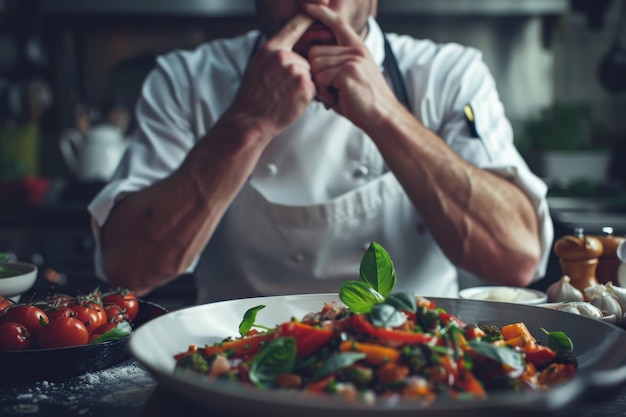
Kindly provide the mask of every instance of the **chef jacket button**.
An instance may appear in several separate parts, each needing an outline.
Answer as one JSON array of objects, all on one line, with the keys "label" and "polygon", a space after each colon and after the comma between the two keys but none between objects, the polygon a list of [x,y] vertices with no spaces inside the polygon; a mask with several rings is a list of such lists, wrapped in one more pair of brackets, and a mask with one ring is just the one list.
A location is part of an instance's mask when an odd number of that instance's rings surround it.
[{"label": "chef jacket button", "polygon": [[298,263],[300,263],[304,261],[305,257],[302,253],[298,252],[299,253],[294,253],[291,257],[292,260]]},{"label": "chef jacket button", "polygon": [[361,179],[367,177],[369,174],[369,170],[367,166],[363,164],[362,164],[358,166],[357,166],[353,172],[353,177],[356,179]]}]

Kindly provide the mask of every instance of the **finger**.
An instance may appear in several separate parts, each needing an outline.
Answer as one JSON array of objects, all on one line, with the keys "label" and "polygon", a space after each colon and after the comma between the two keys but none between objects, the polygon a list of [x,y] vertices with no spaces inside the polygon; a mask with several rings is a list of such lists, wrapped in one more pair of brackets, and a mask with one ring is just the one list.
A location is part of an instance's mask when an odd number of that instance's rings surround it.
[{"label": "finger", "polygon": [[304,3],[302,6],[309,15],[318,20],[323,24],[330,28],[336,39],[338,44],[346,46],[357,45],[362,42],[361,38],[350,25],[347,21],[341,18],[341,16],[328,7],[322,4]]},{"label": "finger", "polygon": [[291,50],[297,42],[311,25],[315,21],[312,17],[300,12],[292,18],[277,34],[268,41],[267,46],[271,49],[277,50],[282,49],[287,50]]}]

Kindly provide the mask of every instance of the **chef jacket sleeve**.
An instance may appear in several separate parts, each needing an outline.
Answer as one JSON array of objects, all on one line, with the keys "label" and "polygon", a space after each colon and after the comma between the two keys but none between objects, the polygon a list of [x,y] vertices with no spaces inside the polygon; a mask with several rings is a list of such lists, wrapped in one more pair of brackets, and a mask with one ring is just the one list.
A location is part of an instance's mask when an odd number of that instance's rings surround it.
[{"label": "chef jacket sleeve", "polygon": [[[157,66],[148,76],[143,86],[135,111],[138,127],[111,181],[99,193],[88,206],[92,219],[92,229],[96,244],[95,258],[96,274],[100,279],[107,280],[104,273],[100,243],[100,229],[106,222],[116,202],[126,194],[142,189],[169,175],[178,168],[197,139],[189,125],[189,98],[190,90],[189,85],[185,85],[183,62],[173,53],[167,58],[160,57],[157,61]],[[196,260],[187,270],[191,271],[195,266]]]},{"label": "chef jacket sleeve", "polygon": [[536,211],[539,227],[539,234],[542,251],[541,259],[536,270],[534,279],[537,280],[544,276],[551,251],[554,234],[553,225],[547,201],[547,185],[531,171],[514,144],[512,127],[506,115],[498,94],[495,82],[480,53],[472,48],[465,48],[458,45],[450,45],[438,52],[452,64],[447,67],[447,71],[440,71],[435,82],[442,87],[439,91],[444,91],[430,107],[443,110],[439,112],[439,128],[437,132],[450,146],[456,153],[469,162],[504,178],[517,185],[526,195]]}]

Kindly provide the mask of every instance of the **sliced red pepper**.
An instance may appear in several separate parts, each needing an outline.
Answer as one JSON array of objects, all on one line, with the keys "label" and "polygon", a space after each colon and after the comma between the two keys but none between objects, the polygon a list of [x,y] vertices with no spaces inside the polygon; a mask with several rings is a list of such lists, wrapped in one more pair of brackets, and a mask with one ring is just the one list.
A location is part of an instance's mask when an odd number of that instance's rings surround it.
[{"label": "sliced red pepper", "polygon": [[309,356],[315,352],[328,342],[333,337],[334,333],[332,330],[313,326],[296,321],[292,321],[281,324],[278,328],[278,337],[294,337],[296,344],[296,357],[301,358]]},{"label": "sliced red pepper", "polygon": [[553,360],[556,356],[556,354],[553,350],[546,346],[540,345],[536,343],[529,343],[525,346],[524,350],[526,357],[526,361],[536,366],[541,366],[546,364]]},{"label": "sliced red pepper", "polygon": [[464,328],[466,327],[466,323],[461,320],[457,317],[451,314],[443,312],[440,312],[439,315],[440,319],[442,322],[444,326],[450,322],[450,321],[454,321],[460,328]]},{"label": "sliced red pepper", "polygon": [[230,358],[239,358],[258,352],[263,343],[273,339],[277,336],[275,332],[269,332],[265,333],[261,333],[248,336],[230,341],[215,344],[204,348],[205,353],[208,357],[219,353],[224,353]]},{"label": "sliced red pepper", "polygon": [[375,326],[367,320],[365,316],[360,314],[356,314],[352,316],[352,325],[355,330],[362,332],[381,341],[385,341],[396,346],[398,345],[413,344],[430,344],[437,339],[433,336],[428,334],[389,329]]}]

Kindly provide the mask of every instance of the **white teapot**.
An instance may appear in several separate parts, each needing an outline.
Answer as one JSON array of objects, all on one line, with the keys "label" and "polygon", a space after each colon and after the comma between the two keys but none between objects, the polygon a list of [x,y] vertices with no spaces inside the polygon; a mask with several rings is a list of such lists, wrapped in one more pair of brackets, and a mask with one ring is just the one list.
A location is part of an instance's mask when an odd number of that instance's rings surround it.
[{"label": "white teapot", "polygon": [[62,154],[68,167],[77,178],[84,181],[108,181],[114,173],[127,146],[127,142],[120,128],[109,124],[101,124],[93,127],[84,135],[75,129],[68,130],[62,136],[59,143]]}]

